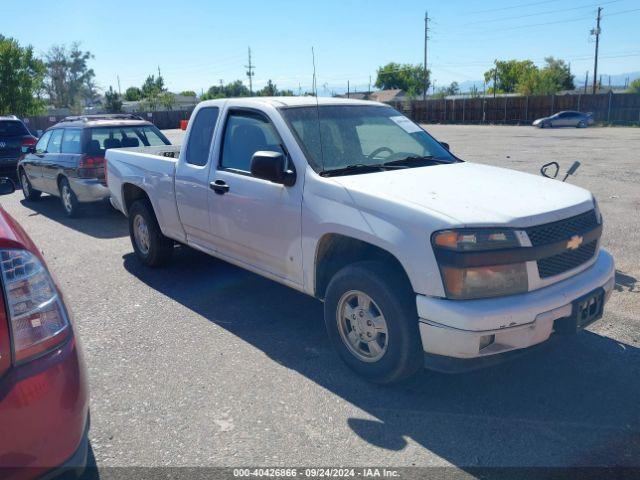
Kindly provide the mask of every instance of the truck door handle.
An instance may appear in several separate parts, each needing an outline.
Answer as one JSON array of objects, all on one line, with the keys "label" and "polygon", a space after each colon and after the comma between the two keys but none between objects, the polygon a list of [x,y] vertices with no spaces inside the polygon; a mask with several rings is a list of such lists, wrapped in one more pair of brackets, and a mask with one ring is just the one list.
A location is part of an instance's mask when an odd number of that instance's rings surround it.
[{"label": "truck door handle", "polygon": [[217,194],[222,195],[228,192],[230,189],[229,185],[223,180],[216,180],[215,182],[211,182],[210,184],[210,188]]}]

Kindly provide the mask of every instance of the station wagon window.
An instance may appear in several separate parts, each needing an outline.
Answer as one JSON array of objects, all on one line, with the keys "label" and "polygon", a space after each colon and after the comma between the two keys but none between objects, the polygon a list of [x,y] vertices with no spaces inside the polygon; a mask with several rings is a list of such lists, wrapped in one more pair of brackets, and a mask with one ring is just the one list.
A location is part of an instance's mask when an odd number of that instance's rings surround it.
[{"label": "station wagon window", "polygon": [[81,142],[82,130],[78,129],[65,129],[62,141],[62,145],[61,149],[62,153],[75,154],[83,153],[82,152]]},{"label": "station wagon window", "polygon": [[95,155],[104,156],[105,150],[111,148],[170,145],[170,143],[156,127],[151,125],[143,125],[141,126],[126,126],[98,127],[90,129],[89,145],[87,149],[89,154]]},{"label": "station wagon window", "polygon": [[281,140],[272,123],[265,117],[257,112],[245,111],[237,111],[229,113],[225,129],[221,163],[221,167],[249,173],[252,156],[258,151],[273,151],[285,154]]},{"label": "station wagon window", "polygon": [[46,153],[47,151],[47,146],[49,141],[52,134],[52,130],[49,130],[44,133],[40,138],[37,143],[35,149],[36,153],[41,154]]},{"label": "station wagon window", "polygon": [[219,107],[206,107],[199,110],[194,120],[190,130],[186,153],[186,162],[193,165],[199,166],[203,166],[207,164],[215,127],[219,113]]},{"label": "station wagon window", "polygon": [[62,138],[63,134],[63,129],[57,129],[53,131],[48,145],[47,152],[50,153],[60,153],[61,151]]}]

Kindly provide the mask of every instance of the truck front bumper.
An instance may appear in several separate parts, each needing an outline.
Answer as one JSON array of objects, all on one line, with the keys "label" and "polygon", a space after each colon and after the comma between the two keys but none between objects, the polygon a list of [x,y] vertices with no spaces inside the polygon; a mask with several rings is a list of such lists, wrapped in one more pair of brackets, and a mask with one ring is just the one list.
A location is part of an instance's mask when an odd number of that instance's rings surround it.
[{"label": "truck front bumper", "polygon": [[[483,360],[478,364],[495,363],[499,358],[488,358],[536,345],[548,340],[560,322],[571,317],[574,301],[600,288],[604,290],[604,303],[608,300],[615,284],[615,268],[613,258],[608,252],[601,250],[595,263],[579,274],[547,287],[522,294],[496,298],[475,300],[451,300],[417,295],[417,307],[420,321],[419,326],[427,367],[432,356],[435,364],[441,363],[442,357]],[[470,362],[453,362],[461,364]]]},{"label": "truck front bumper", "polygon": [[69,178],[70,185],[79,202],[97,202],[109,198],[110,194],[109,188],[96,179]]}]

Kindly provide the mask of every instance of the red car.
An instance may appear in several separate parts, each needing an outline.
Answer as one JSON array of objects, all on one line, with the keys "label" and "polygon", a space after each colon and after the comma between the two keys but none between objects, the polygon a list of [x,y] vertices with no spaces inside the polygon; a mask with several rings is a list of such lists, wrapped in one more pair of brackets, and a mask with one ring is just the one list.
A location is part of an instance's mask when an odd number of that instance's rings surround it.
[{"label": "red car", "polygon": [[[88,449],[89,408],[87,375],[78,342],[62,293],[50,274],[38,249],[17,222],[0,207],[0,282],[2,286],[0,298],[0,479],[50,478],[62,473],[79,475],[85,470]],[[12,193],[15,189],[13,182],[6,178],[0,178],[0,194]]]}]

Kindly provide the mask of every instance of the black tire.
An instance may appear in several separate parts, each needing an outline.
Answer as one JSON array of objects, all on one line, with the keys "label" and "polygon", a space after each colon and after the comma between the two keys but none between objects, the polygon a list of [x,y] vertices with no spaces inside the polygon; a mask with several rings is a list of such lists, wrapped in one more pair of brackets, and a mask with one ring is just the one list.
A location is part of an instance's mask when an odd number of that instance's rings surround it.
[{"label": "black tire", "polygon": [[[396,383],[414,375],[423,365],[423,352],[419,330],[415,296],[405,276],[391,267],[379,262],[366,261],[349,265],[338,272],[331,280],[327,288],[324,306],[325,322],[329,337],[334,347],[348,366],[358,374],[370,381],[382,384]],[[374,303],[376,308],[384,317],[388,333],[385,353],[376,361],[363,361],[354,354],[340,332],[343,327],[339,323],[341,300],[355,290],[365,293]]]},{"label": "black tire", "polygon": [[79,216],[81,210],[81,206],[67,179],[63,177],[59,181],[59,190],[61,202],[64,211],[68,218],[73,218]]},{"label": "black tire", "polygon": [[579,123],[578,121],[577,128],[586,128],[586,125],[584,121],[580,121]]},{"label": "black tire", "polygon": [[42,192],[33,188],[24,170],[21,167],[20,172],[20,182],[22,190],[25,200],[30,201],[34,201],[39,199],[42,193]]},{"label": "black tire", "polygon": [[[129,229],[131,242],[137,256],[144,265],[151,267],[157,267],[166,264],[170,259],[173,253],[174,241],[163,235],[159,226],[151,205],[147,200],[138,200],[129,208]],[[145,248],[144,242],[139,245],[137,240],[135,231],[138,227],[136,223],[138,216],[147,228],[148,241]]]}]

